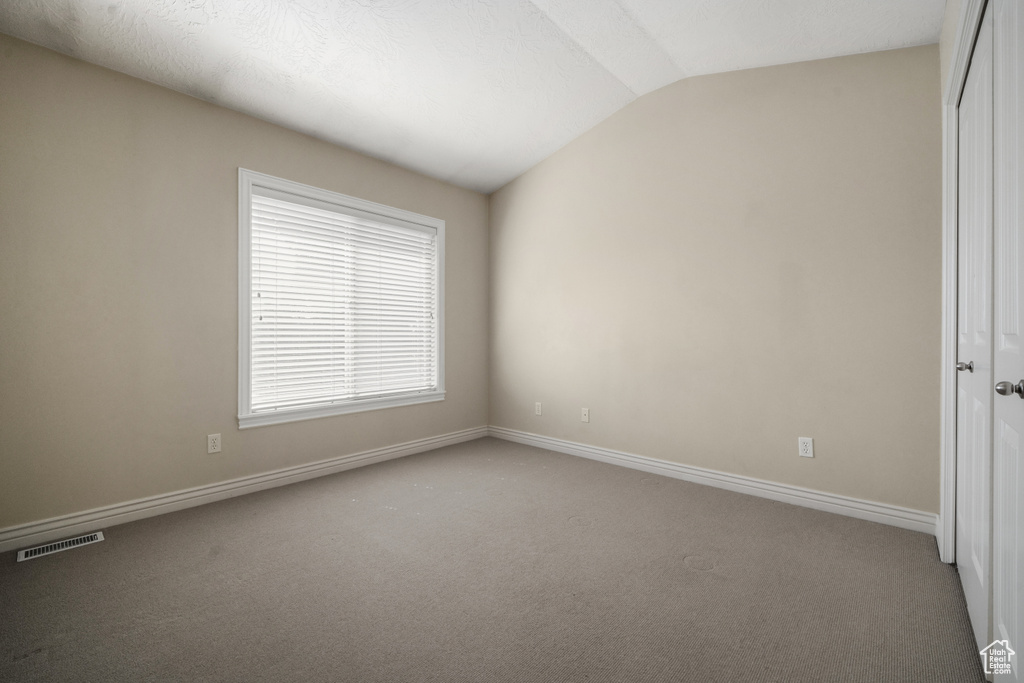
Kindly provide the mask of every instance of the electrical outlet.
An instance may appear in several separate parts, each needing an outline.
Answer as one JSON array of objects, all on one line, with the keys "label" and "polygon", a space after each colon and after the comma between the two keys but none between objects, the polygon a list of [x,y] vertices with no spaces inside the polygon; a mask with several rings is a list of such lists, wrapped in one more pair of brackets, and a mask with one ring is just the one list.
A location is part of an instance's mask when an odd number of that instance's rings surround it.
[{"label": "electrical outlet", "polygon": [[208,435],[208,454],[217,453],[221,452],[221,434],[212,434]]},{"label": "electrical outlet", "polygon": [[542,406],[541,402],[536,402],[535,405],[535,415],[539,415],[538,416],[542,415]]},{"label": "electrical outlet", "polygon": [[809,437],[798,437],[798,453],[800,457],[814,458],[813,445],[813,439]]},{"label": "electrical outlet", "polygon": [[581,417],[581,421],[585,423],[589,423],[590,421],[589,408],[582,408]]}]

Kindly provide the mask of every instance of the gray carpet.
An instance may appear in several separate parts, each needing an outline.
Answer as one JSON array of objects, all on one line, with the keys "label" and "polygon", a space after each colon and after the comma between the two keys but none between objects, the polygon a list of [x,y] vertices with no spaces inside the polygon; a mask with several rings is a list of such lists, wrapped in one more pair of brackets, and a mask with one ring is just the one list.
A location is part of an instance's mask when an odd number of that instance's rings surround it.
[{"label": "gray carpet", "polygon": [[16,565],[14,553],[0,555],[0,679],[7,681],[509,681],[892,682],[961,683],[983,680],[955,570],[939,562],[931,536],[669,479],[494,439],[485,439],[105,530],[107,541]]}]

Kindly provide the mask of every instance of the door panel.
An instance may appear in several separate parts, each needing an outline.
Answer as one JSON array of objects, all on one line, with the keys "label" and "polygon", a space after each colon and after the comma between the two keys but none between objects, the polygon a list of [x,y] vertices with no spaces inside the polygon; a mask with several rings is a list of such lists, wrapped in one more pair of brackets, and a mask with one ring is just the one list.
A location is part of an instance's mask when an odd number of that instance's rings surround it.
[{"label": "door panel", "polygon": [[958,224],[958,361],[973,363],[973,372],[958,372],[958,416],[965,410],[964,420],[958,420],[957,449],[957,489],[956,560],[979,650],[990,642],[991,550],[991,450],[993,386],[992,375],[992,265],[993,127],[992,12],[988,11],[982,23],[958,112],[959,139]]},{"label": "door panel", "polygon": [[[994,264],[995,346],[993,373],[995,381],[1017,382],[1024,379],[1024,341],[1021,337],[1020,322],[1024,313],[1020,286],[1021,266],[1024,262],[1024,238],[1021,234],[1024,217],[1024,169],[1024,85],[1024,10],[1017,0],[1002,0],[994,4],[994,114],[994,187],[993,224],[996,259]],[[1024,656],[1024,593],[1022,589],[1024,558],[1024,470],[1021,463],[1021,436],[1024,432],[1024,401],[1016,396],[996,396],[993,402],[994,437],[992,639],[1007,640],[1016,653],[1012,673],[995,675],[997,681],[1024,682],[1021,661]]]}]

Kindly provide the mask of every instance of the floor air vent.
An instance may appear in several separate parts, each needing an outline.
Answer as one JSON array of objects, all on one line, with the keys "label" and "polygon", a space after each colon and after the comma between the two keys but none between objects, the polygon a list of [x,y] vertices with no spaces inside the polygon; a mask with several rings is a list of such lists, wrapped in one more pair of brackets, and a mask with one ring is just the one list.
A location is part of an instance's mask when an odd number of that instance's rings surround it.
[{"label": "floor air vent", "polygon": [[103,541],[104,537],[102,532],[96,532],[84,535],[51,543],[18,551],[17,559],[18,562],[66,550],[84,545]]}]

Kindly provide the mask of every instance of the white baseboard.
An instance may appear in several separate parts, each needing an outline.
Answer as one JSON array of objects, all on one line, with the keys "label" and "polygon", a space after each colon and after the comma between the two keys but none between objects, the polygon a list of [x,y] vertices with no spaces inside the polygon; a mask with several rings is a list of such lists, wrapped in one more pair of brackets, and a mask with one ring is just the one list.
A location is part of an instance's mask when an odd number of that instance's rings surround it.
[{"label": "white baseboard", "polygon": [[829,493],[637,455],[510,429],[492,426],[487,431],[493,437],[675,478],[792,504],[935,535],[939,516],[933,513]]},{"label": "white baseboard", "polygon": [[488,427],[478,427],[442,435],[431,437],[270,472],[145,498],[11,527],[0,529],[0,553],[73,535],[94,531],[99,528],[137,520],[313,478],[488,436]]},{"label": "white baseboard", "polygon": [[7,551],[200,505],[451,445],[490,435],[502,439],[733,491],[931,534],[936,534],[938,516],[932,513],[716,471],[504,428],[479,427],[246,477],[108,506],[16,526],[0,529],[0,553]]}]

